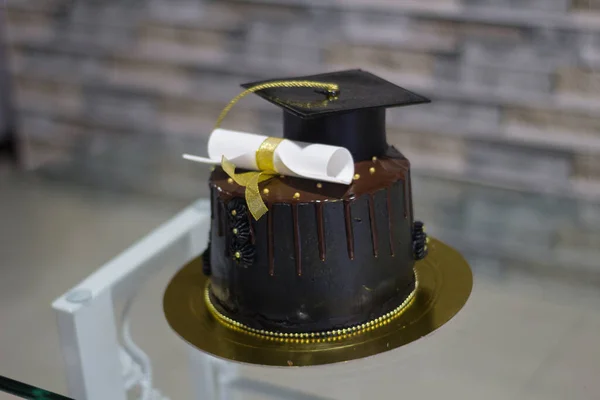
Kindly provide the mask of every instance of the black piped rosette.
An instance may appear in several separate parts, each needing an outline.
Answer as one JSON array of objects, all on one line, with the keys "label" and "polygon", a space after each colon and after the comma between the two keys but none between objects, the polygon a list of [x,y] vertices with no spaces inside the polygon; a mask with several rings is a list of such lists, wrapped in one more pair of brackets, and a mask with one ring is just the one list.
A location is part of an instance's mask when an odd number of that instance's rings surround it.
[{"label": "black piped rosette", "polygon": [[227,206],[229,222],[228,226],[229,230],[228,235],[231,239],[229,248],[231,256],[236,264],[244,268],[250,267],[254,263],[255,251],[254,247],[250,242],[250,222],[248,216],[248,212],[245,200],[240,198],[234,198],[227,203]]},{"label": "black piped rosette", "polygon": [[239,243],[247,243],[250,238],[250,229],[249,222],[247,218],[243,219],[232,221],[231,228],[231,233],[236,241]]},{"label": "black piped rosette", "polygon": [[227,203],[227,207],[228,215],[230,222],[234,222],[243,220],[247,220],[247,210],[245,200],[241,198],[233,198]]},{"label": "black piped rosette", "polygon": [[428,252],[427,239],[427,235],[425,231],[423,222],[419,221],[415,221],[413,225],[413,253],[415,260],[422,260],[427,256]]},{"label": "black piped rosette", "polygon": [[254,261],[255,251],[254,247],[249,243],[239,243],[233,240],[230,247],[230,251],[233,257],[233,260],[240,266],[244,268],[248,268],[252,265]]}]

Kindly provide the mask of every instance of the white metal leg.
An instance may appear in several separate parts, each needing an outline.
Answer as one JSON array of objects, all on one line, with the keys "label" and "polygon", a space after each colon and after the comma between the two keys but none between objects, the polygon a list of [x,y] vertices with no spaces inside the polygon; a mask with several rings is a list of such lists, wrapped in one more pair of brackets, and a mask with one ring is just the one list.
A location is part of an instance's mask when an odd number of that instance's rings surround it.
[{"label": "white metal leg", "polygon": [[[194,400],[332,400],[330,397],[305,393],[299,388],[292,388],[286,380],[280,379],[287,371],[287,379],[294,377],[300,381],[305,380],[314,384],[315,381],[328,382],[332,375],[319,376],[317,372],[306,378],[307,368],[293,370],[289,369],[246,365],[216,358],[200,351],[189,345],[189,354],[191,365],[192,380],[194,384]],[[275,378],[274,374],[279,374]]]},{"label": "white metal leg", "polygon": [[58,312],[58,324],[61,344],[66,365],[69,396],[78,399],[103,399],[126,400],[118,350],[119,346],[111,296],[109,291],[98,295],[93,299],[85,299],[82,292],[82,311],[73,313],[63,312]]},{"label": "white metal leg", "polygon": [[165,266],[167,257],[178,265],[183,265],[202,251],[207,244],[210,217],[209,202],[204,199],[190,206],[121,254],[103,266],[71,290],[54,301],[52,305],[57,314],[57,318],[62,350],[66,366],[69,395],[79,400],[126,400],[125,382],[120,361],[123,357],[118,338],[117,323],[113,304],[117,301],[128,301],[136,292],[145,279]]},{"label": "white metal leg", "polygon": [[211,357],[206,356],[198,351],[190,351],[190,371],[193,375],[191,381],[193,385],[193,391],[194,399],[200,399],[223,400],[224,398],[221,393],[218,378],[219,374],[218,367],[214,362],[215,360]]}]

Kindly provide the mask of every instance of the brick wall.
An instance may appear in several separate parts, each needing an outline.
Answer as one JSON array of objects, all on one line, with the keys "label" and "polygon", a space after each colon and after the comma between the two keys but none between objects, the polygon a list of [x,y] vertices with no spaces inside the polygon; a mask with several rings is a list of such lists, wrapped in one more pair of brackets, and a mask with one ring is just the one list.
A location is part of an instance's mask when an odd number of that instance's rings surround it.
[{"label": "brick wall", "polygon": [[[20,127],[28,142],[28,164],[49,176],[79,180],[83,182],[192,198],[202,193],[207,173],[202,167],[179,159],[182,152],[202,153],[211,127],[225,103],[239,92],[239,83],[258,79],[309,74],[345,68],[364,68],[434,99],[430,105],[389,110],[388,139],[410,158],[416,172],[417,211],[445,238],[503,254],[544,254],[547,262],[578,259],[582,266],[597,265],[598,224],[600,209],[592,203],[579,203],[581,199],[600,200],[600,2],[593,0],[345,0],[339,1],[297,0],[6,0],[9,29],[9,46]],[[248,97],[237,106],[225,122],[225,127],[277,135],[281,130],[281,111],[259,99]],[[512,188],[515,192],[497,191],[488,187]],[[553,198],[523,193],[557,194]]]},{"label": "brick wall", "polygon": [[[600,170],[593,161],[600,151],[600,12],[597,2],[589,0],[433,0],[409,2],[344,0],[340,2],[256,0],[219,1],[183,0],[119,0],[97,1],[69,0],[8,0],[9,44],[21,127],[28,139],[30,166],[66,163],[75,158],[73,151],[86,152],[95,163],[102,143],[131,141],[142,147],[165,142],[176,148],[192,144],[196,151],[202,149],[213,122],[224,103],[238,92],[238,83],[253,79],[313,73],[344,68],[363,67],[435,99],[432,105],[390,111],[390,140],[415,160],[415,168],[430,175],[472,180],[523,190],[562,193],[596,200],[600,191]],[[276,109],[255,99],[245,100],[226,122],[228,127],[276,134],[281,119]],[[173,154],[171,164],[173,175],[181,173],[178,159]]]}]

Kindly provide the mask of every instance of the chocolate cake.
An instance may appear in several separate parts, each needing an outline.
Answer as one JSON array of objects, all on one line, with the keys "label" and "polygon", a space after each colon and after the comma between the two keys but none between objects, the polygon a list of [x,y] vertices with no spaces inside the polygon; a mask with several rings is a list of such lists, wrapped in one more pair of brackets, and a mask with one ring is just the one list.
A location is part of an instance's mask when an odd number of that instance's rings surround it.
[{"label": "chocolate cake", "polygon": [[[245,188],[237,184],[218,166],[212,173],[209,184],[211,193],[211,228],[209,249],[203,254],[205,274],[210,275],[207,297],[212,308],[226,320],[254,332],[269,334],[321,333],[355,328],[374,320],[392,316],[402,308],[415,290],[416,281],[413,269],[415,261],[425,257],[427,238],[421,222],[414,221],[409,160],[400,152],[386,143],[385,108],[429,102],[425,98],[361,70],[351,70],[293,79],[335,83],[340,87],[335,99],[323,101],[323,94],[308,88],[270,88],[255,93],[284,109],[283,136],[288,139],[346,147],[351,153],[355,163],[355,178],[349,186],[286,176],[275,176],[259,185],[261,196],[268,209],[268,213],[256,221],[250,213],[244,195]],[[257,82],[244,85],[247,89]]]}]

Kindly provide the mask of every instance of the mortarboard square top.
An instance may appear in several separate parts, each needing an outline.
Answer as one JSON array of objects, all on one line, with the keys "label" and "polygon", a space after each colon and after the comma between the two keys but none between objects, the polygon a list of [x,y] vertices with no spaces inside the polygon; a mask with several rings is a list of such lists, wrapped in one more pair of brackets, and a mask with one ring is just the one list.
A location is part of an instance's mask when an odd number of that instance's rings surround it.
[{"label": "mortarboard square top", "polygon": [[365,71],[358,69],[341,71],[300,77],[276,79],[243,84],[242,87],[247,89],[260,84],[279,81],[298,81],[303,80],[338,84],[340,93],[336,99],[327,101],[325,94],[314,89],[308,88],[287,88],[281,87],[264,89],[254,93],[268,101],[281,107],[286,111],[298,117],[306,119],[372,108],[385,108],[405,106],[430,102],[430,100]]},{"label": "mortarboard square top", "polygon": [[397,107],[430,102],[428,99],[360,69],[355,69],[301,77],[277,79],[244,84],[243,87],[247,89],[261,84],[270,83],[276,84],[288,81],[310,81],[322,83],[336,84],[339,88],[334,99],[322,90],[308,87],[271,87],[253,92],[263,98],[283,108],[283,137],[291,140],[345,147],[351,152],[355,162],[367,160],[384,155],[389,147],[386,138],[386,108]]}]

